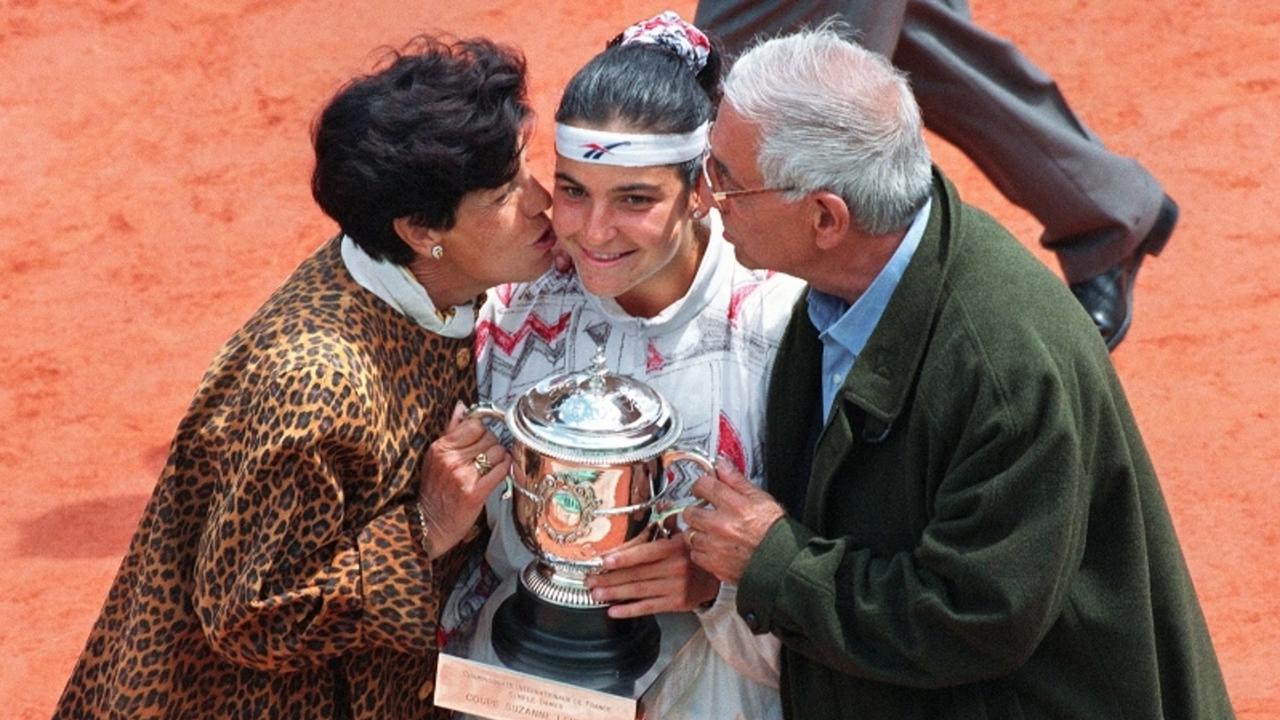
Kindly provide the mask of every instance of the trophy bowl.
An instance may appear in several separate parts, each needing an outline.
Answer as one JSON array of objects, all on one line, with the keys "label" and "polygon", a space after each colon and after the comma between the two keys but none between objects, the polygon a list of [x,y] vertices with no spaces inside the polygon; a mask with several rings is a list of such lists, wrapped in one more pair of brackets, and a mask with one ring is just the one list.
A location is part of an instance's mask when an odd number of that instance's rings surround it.
[{"label": "trophy bowl", "polygon": [[615,620],[607,617],[605,604],[592,601],[584,581],[589,574],[601,571],[604,553],[648,541],[664,531],[663,521],[697,501],[687,495],[688,482],[674,481],[676,463],[691,462],[703,473],[714,474],[714,466],[701,451],[675,446],[683,429],[679,416],[667,400],[641,381],[607,371],[602,352],[597,351],[591,370],[550,377],[520,395],[506,412],[486,403],[475,406],[470,414],[500,420],[513,435],[511,489],[513,519],[521,541],[536,559],[521,572],[519,588],[494,617],[494,649],[508,663],[581,680],[586,672],[614,679],[638,675],[657,657],[658,629],[653,619]]}]

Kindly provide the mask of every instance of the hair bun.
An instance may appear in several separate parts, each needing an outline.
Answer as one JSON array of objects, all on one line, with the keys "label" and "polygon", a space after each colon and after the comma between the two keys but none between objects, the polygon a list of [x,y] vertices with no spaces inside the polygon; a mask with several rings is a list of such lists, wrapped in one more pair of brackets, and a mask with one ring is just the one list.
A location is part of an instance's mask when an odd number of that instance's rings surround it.
[{"label": "hair bun", "polygon": [[698,75],[706,65],[712,49],[711,44],[706,35],[672,11],[664,11],[658,15],[634,24],[622,32],[620,45],[624,46],[637,43],[660,46],[672,52],[682,59],[694,74]]}]

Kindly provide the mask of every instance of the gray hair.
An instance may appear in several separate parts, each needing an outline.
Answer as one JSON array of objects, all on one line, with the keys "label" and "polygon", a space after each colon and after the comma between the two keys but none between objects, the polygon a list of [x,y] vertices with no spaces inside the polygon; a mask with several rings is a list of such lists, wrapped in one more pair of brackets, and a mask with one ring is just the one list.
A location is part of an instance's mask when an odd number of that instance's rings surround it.
[{"label": "gray hair", "polygon": [[750,48],[736,61],[724,84],[724,99],[737,113],[760,129],[761,143],[757,164],[767,186],[796,188],[786,196],[793,201],[814,190],[826,190],[839,195],[846,202],[862,230],[875,236],[904,229],[931,193],[931,158],[923,136],[921,114],[905,76],[883,57],[845,39],[829,24],[819,28],[769,40]]}]

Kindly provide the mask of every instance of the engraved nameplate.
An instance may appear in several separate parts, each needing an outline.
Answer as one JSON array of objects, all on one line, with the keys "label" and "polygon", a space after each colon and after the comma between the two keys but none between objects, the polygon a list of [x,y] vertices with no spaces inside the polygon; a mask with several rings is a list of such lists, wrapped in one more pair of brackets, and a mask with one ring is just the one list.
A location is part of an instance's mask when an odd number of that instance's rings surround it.
[{"label": "engraved nameplate", "polygon": [[[582,687],[509,667],[498,658],[490,642],[452,643],[439,655],[434,693],[435,705],[488,720],[631,720],[642,718],[652,699],[647,696],[663,672],[686,647],[701,625],[691,612],[655,615],[661,632],[660,650],[654,664],[633,682],[625,683],[626,689],[610,691]],[[518,578],[511,577],[498,588],[473,620],[487,628],[491,626],[493,614],[504,599],[513,593]]]},{"label": "engraved nameplate", "polygon": [[443,653],[438,664],[435,702],[439,706],[496,720],[633,720],[637,715],[637,700],[583,688]]}]

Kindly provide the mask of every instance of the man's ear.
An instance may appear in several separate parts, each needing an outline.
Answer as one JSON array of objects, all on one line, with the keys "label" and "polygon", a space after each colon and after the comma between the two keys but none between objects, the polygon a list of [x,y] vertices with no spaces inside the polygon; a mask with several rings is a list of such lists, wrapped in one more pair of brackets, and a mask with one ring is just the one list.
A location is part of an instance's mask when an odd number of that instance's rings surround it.
[{"label": "man's ear", "polygon": [[811,225],[814,235],[815,243],[819,249],[828,250],[838,246],[844,239],[852,224],[851,212],[844,200],[835,193],[825,192],[814,192],[810,195]]},{"label": "man's ear", "polygon": [[402,241],[412,249],[419,256],[430,256],[433,247],[441,244],[441,232],[412,223],[409,216],[403,216],[393,219],[393,229]]}]

